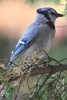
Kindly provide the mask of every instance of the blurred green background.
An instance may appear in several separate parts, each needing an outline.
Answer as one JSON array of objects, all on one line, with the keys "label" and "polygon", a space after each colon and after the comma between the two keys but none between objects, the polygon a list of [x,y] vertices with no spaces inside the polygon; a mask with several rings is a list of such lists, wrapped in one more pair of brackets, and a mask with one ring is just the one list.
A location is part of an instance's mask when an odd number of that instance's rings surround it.
[{"label": "blurred green background", "polygon": [[[49,51],[49,55],[55,59],[59,61],[61,60],[63,60],[63,61],[60,63],[67,64],[67,37],[66,40],[61,40],[61,42],[53,46],[51,50]],[[63,59],[65,59],[64,61]]]}]

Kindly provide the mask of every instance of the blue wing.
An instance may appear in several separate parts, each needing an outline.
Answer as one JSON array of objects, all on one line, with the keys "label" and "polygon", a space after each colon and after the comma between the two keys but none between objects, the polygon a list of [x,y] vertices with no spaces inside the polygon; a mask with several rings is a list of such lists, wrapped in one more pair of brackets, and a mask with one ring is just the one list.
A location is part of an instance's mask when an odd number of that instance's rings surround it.
[{"label": "blue wing", "polygon": [[30,42],[33,42],[33,39],[34,41],[37,36],[39,31],[39,29],[38,25],[33,25],[33,24],[29,26],[24,32],[21,37],[16,46],[12,52],[11,58],[10,61],[12,62],[17,58],[20,53],[24,51],[27,47],[29,47]]}]

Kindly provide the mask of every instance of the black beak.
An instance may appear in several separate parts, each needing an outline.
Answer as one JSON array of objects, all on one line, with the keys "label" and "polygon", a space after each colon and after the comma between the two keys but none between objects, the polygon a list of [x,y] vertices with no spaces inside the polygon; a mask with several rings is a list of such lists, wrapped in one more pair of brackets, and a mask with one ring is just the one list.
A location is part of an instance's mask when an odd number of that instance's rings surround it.
[{"label": "black beak", "polygon": [[57,15],[55,16],[59,17],[63,17],[65,15],[57,13]]}]

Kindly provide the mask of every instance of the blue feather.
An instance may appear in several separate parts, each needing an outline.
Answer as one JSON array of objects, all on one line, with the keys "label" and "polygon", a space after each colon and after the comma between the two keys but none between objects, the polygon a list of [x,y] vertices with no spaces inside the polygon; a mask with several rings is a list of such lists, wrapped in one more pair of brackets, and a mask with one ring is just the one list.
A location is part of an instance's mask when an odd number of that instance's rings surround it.
[{"label": "blue feather", "polygon": [[12,52],[11,58],[10,61],[12,62],[18,57],[21,52],[23,53],[24,50],[30,46],[30,42],[33,42],[33,38],[35,41],[35,37],[36,38],[38,34],[38,32],[39,28],[38,30],[39,26],[37,25],[32,24],[32,25],[29,26],[24,32],[21,37],[16,46]]}]

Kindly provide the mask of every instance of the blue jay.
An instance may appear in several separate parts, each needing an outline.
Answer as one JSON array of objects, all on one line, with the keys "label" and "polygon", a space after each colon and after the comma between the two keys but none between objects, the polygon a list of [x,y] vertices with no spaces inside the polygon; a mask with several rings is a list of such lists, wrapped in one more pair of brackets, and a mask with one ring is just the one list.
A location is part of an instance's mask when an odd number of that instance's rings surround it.
[{"label": "blue jay", "polygon": [[62,15],[64,14],[60,14],[56,12],[57,11],[52,8],[48,7],[44,8],[41,8],[37,9],[37,15],[34,21],[24,32],[18,42],[16,46],[12,52],[11,56],[10,61],[8,64],[8,68],[9,66],[10,68],[15,61],[15,64],[17,64],[17,59],[19,59],[20,55],[22,55],[19,61],[21,60],[22,62],[22,58],[24,59],[26,58],[35,51],[43,50],[47,52],[48,52],[48,51],[51,47],[55,34],[55,24],[54,26],[55,20],[56,18],[64,16]]}]

